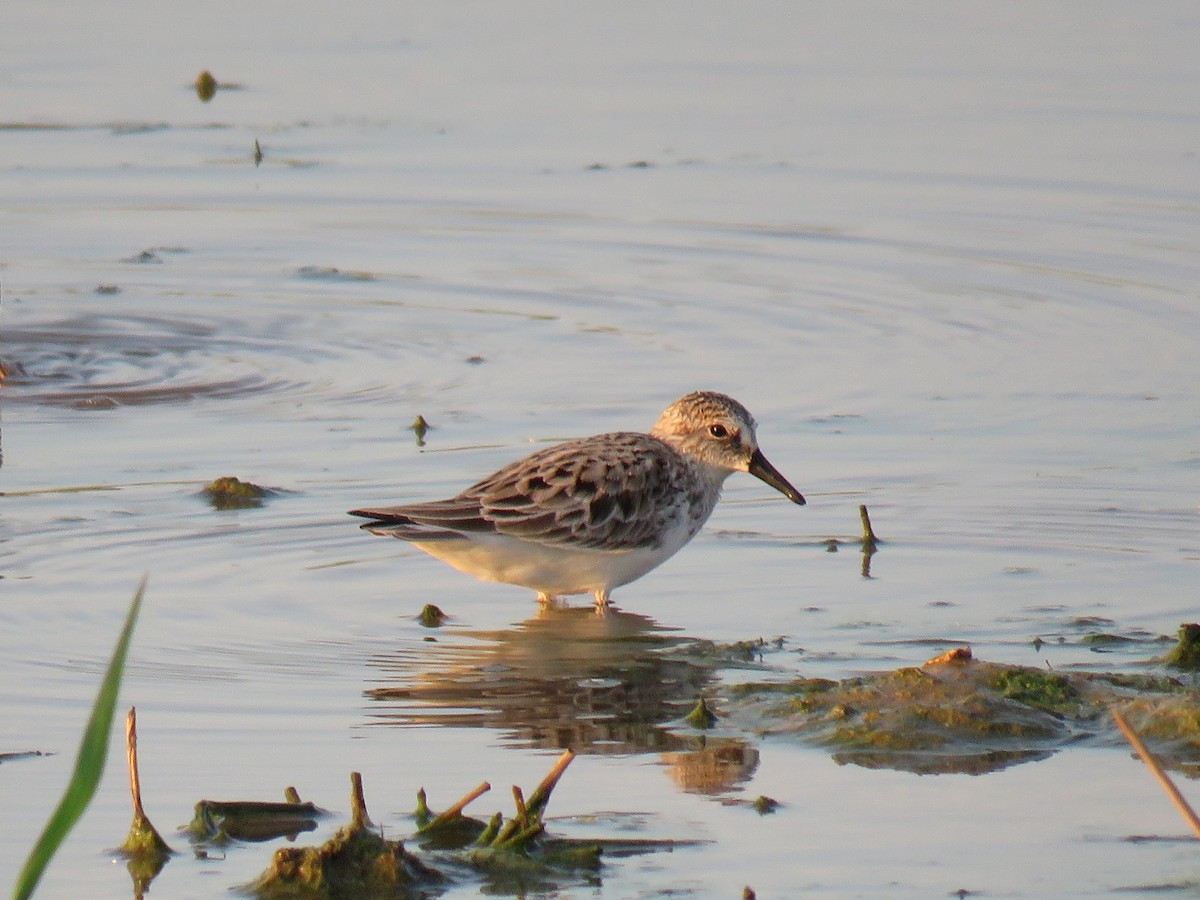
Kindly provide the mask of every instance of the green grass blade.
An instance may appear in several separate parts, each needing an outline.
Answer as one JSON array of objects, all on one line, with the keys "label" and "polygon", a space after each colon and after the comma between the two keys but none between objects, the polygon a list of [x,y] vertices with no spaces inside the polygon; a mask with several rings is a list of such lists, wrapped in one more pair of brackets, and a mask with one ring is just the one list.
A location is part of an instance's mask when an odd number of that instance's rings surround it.
[{"label": "green grass blade", "polygon": [[111,658],[80,745],[72,777],[60,802],[33,849],[19,877],[13,892],[13,900],[25,900],[31,896],[55,853],[67,835],[81,817],[96,791],[105,765],[113,719],[128,649],[147,582],[144,577],[131,603],[124,626]]}]

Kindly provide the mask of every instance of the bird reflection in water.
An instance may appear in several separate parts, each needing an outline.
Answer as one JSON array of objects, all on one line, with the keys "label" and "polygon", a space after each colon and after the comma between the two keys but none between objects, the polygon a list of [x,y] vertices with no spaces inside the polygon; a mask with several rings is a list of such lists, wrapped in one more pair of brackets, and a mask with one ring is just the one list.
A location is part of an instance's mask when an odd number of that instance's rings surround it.
[{"label": "bird reflection in water", "polygon": [[709,793],[750,776],[758,754],[735,737],[703,737],[680,723],[682,718],[713,685],[716,663],[688,652],[696,641],[645,616],[610,608],[608,616],[596,616],[589,607],[548,608],[511,629],[500,631],[442,631],[438,641],[374,656],[370,663],[383,674],[387,683],[364,692],[374,702],[369,714],[377,724],[492,728],[516,745],[548,749],[571,749],[584,754],[659,752],[682,788]]}]

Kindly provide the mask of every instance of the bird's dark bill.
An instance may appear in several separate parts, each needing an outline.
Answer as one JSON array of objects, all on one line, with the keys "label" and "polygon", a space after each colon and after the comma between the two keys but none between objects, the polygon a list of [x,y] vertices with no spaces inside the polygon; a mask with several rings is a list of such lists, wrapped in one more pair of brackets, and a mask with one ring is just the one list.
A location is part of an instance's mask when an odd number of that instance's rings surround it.
[{"label": "bird's dark bill", "polygon": [[760,450],[756,449],[750,461],[748,472],[777,490],[798,505],[805,505],[805,499],[774,467],[765,457]]}]

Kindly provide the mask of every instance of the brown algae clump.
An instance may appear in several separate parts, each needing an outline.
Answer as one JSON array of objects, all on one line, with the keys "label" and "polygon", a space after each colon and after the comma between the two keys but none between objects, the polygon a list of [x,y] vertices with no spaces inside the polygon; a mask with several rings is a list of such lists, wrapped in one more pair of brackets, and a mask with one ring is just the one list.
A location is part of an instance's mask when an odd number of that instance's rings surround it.
[{"label": "brown algae clump", "polygon": [[255,508],[261,507],[266,500],[274,496],[276,492],[252,483],[242,481],[234,476],[226,476],[217,479],[205,486],[201,492],[215,509],[220,510]]}]

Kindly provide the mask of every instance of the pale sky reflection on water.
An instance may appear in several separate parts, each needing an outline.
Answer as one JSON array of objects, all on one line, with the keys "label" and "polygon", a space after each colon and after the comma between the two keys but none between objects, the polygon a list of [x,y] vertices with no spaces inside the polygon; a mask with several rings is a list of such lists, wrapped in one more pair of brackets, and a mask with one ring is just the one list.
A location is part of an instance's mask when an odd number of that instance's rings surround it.
[{"label": "pale sky reflection on water", "polygon": [[[1119,634],[1168,634],[1194,617],[1200,526],[1196,94],[1200,14],[1190,3],[978,6],[631,4],[581,8],[539,3],[125,5],[6,3],[0,122],[0,357],[25,369],[0,389],[0,751],[47,750],[57,755],[0,765],[0,872],[15,871],[63,785],[97,677],[141,572],[151,579],[122,701],[138,705],[148,814],[167,833],[203,798],[276,799],[287,783],[320,805],[344,811],[348,771],[363,771],[371,815],[403,832],[417,786],[446,804],[479,782],[536,784],[564,741],[592,742],[559,786],[551,810],[568,832],[598,812],[605,831],[711,841],[701,848],[611,860],[599,886],[567,886],[563,896],[739,895],[928,897],[962,889],[1011,896],[1083,896],[1195,883],[1192,845],[1126,837],[1183,833],[1174,811],[1124,750],[1071,750],[990,776],[924,776],[835,765],[823,750],[754,739],[714,764],[728,783],[700,791],[663,717],[708,681],[662,661],[660,641],[786,639],[765,670],[722,677],[844,676],[922,662],[938,637],[1000,662],[1140,671],[1158,647],[1136,643],[1102,655],[1082,644],[1088,618]],[[650,425],[667,402],[695,387],[728,391],[752,409],[767,456],[810,500],[803,510],[736,476],[708,529],[676,558],[615,596],[647,629],[631,656],[574,632],[549,656],[526,591],[476,583],[404,546],[363,535],[343,511],[368,502],[442,497],[549,439]],[[100,794],[43,885],[41,896],[124,895],[128,876],[104,854],[124,836],[128,805],[118,740]],[[267,847],[233,847],[223,860],[176,857],[152,886],[158,898],[210,897],[259,873]],[[260,509],[217,514],[197,496],[205,481],[231,474],[289,492]],[[826,552],[826,538],[854,538],[864,502],[885,542],[865,579],[853,547]],[[242,86],[201,105],[189,85],[202,69]],[[447,609],[452,624],[433,636],[413,619],[427,601]],[[783,806],[762,818],[742,803],[763,793]],[[408,426],[418,413],[435,426],[419,448]],[[487,677],[477,707],[454,705]]]}]

